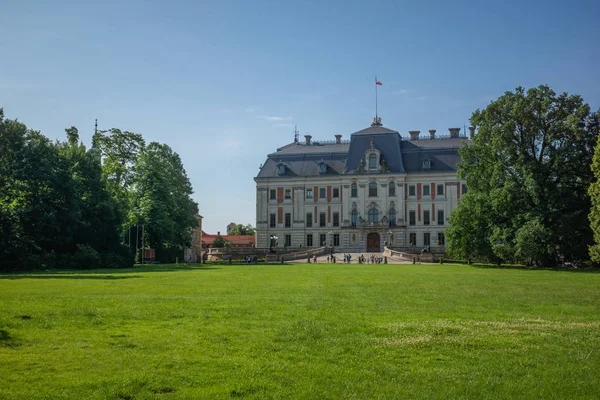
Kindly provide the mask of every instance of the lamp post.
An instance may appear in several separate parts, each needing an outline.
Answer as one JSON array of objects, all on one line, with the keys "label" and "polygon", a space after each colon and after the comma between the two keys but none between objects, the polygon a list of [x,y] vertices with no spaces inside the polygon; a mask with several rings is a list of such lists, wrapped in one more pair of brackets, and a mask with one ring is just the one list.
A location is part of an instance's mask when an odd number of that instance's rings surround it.
[{"label": "lamp post", "polygon": [[275,246],[275,247],[277,246],[277,242],[278,238],[276,235],[272,235],[270,236],[270,240],[269,253],[273,252],[272,251],[272,247]]}]

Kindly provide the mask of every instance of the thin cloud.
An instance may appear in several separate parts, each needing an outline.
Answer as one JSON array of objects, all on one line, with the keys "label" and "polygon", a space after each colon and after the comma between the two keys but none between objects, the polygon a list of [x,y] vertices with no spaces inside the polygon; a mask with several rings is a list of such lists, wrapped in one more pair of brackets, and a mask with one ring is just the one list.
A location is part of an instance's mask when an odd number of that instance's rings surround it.
[{"label": "thin cloud", "polygon": [[290,123],[277,123],[279,124],[274,124],[273,127],[293,127],[294,125]]},{"label": "thin cloud", "polygon": [[11,90],[33,90],[42,89],[48,86],[47,85],[38,83],[29,82],[25,82],[6,80],[2,80],[0,83],[0,89]]},{"label": "thin cloud", "polygon": [[422,101],[427,99],[427,97],[426,96],[422,96],[417,99]]},{"label": "thin cloud", "polygon": [[226,138],[215,143],[219,147],[228,149],[229,151],[233,150],[237,150],[240,149],[243,143],[239,140],[234,138]]},{"label": "thin cloud", "polygon": [[290,120],[293,118],[291,117],[272,116],[263,116],[262,118],[267,121],[274,122],[279,121],[283,121]]},{"label": "thin cloud", "polygon": [[399,94],[405,94],[414,93],[415,91],[416,90],[408,89],[401,89],[396,91],[395,91],[392,93]]}]

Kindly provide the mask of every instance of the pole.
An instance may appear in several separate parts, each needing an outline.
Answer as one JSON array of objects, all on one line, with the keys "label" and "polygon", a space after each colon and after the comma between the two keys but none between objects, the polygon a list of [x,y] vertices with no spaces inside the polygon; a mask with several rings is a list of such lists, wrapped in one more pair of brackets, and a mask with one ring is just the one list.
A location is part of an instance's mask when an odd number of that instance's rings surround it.
[{"label": "pole", "polygon": [[141,261],[143,265],[144,263],[144,224],[142,224],[142,254]]},{"label": "pole", "polygon": [[139,249],[139,224],[136,224],[136,257],[139,253],[138,254]]},{"label": "pole", "polygon": [[378,116],[378,109],[377,92],[377,77],[375,77],[375,81],[376,95],[376,119]]}]

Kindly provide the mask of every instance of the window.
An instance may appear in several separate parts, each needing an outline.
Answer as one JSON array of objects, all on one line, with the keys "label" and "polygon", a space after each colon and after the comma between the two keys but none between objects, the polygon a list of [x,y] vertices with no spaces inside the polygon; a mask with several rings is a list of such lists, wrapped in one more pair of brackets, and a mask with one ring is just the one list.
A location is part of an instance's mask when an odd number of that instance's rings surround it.
[{"label": "window", "polygon": [[435,193],[439,196],[443,196],[444,194],[444,185],[442,184],[438,184],[437,187],[437,193]]},{"label": "window", "polygon": [[438,210],[437,213],[438,225],[444,225],[444,210]]},{"label": "window", "polygon": [[377,155],[375,154],[370,154],[368,158],[369,170],[377,169]]},{"label": "window", "polygon": [[438,238],[437,242],[438,246],[444,246],[445,244],[445,237],[443,232],[439,232],[438,234]]},{"label": "window", "polygon": [[333,215],[333,225],[334,227],[338,227],[339,225],[339,212],[334,212]]},{"label": "window", "polygon": [[291,189],[285,189],[285,198],[286,200],[291,199]]},{"label": "window", "polygon": [[306,238],[306,243],[307,247],[312,247],[313,245],[313,236],[312,234],[308,234]]},{"label": "window", "polygon": [[466,194],[468,191],[466,184],[462,184],[461,191],[462,194]]},{"label": "window", "polygon": [[411,196],[415,196],[416,194],[416,189],[415,185],[410,185],[408,188],[409,192],[408,195]]},{"label": "window", "polygon": [[319,216],[319,226],[321,227],[325,227],[326,225],[326,215],[323,211]]},{"label": "window", "polygon": [[424,184],[423,187],[423,196],[430,196],[430,186],[428,184]]},{"label": "window", "polygon": [[410,210],[412,211],[409,211],[409,225],[416,225],[416,212],[414,210]]},{"label": "window", "polygon": [[322,199],[326,198],[326,188],[319,188],[319,198]]},{"label": "window", "polygon": [[416,246],[416,233],[410,233],[409,236],[409,242],[410,246]]},{"label": "window", "polygon": [[391,182],[389,183],[388,194],[390,196],[395,196],[396,190],[395,192],[396,187],[395,182]]},{"label": "window", "polygon": [[356,183],[352,183],[351,186],[351,197],[357,197],[357,185]]},{"label": "window", "polygon": [[270,220],[269,226],[272,228],[276,227],[276,213],[275,215],[274,213],[269,215],[269,222]]},{"label": "window", "polygon": [[320,234],[319,238],[320,242],[321,247],[322,246],[326,246],[326,235],[324,234]]},{"label": "window", "polygon": [[351,223],[353,227],[357,226],[358,222],[358,211],[355,209],[353,209],[351,215]]},{"label": "window", "polygon": [[311,227],[313,226],[312,219],[312,213],[307,213],[306,216],[306,227]]},{"label": "window", "polygon": [[424,225],[430,225],[430,211],[428,210],[424,210],[423,213],[423,221]]},{"label": "window", "polygon": [[430,233],[424,233],[423,236],[424,246],[430,246]]},{"label": "window", "polygon": [[339,198],[339,188],[333,188],[333,193],[332,197],[335,198]]},{"label": "window", "polygon": [[333,237],[333,246],[339,246],[340,244],[340,238],[339,234],[334,234]]},{"label": "window", "polygon": [[368,222],[374,222],[372,223],[378,222],[378,210],[376,209],[370,209],[368,213]]},{"label": "window", "polygon": [[290,247],[291,245],[291,235],[287,234],[285,236],[285,245],[286,247]]},{"label": "window", "polygon": [[312,199],[313,197],[313,189],[307,189],[306,192],[306,198],[308,199]]},{"label": "window", "polygon": [[291,213],[285,213],[285,227],[287,228],[291,227]]},{"label": "window", "polygon": [[389,226],[396,226],[396,210],[393,208],[392,208],[389,213]]},{"label": "window", "polygon": [[269,199],[272,200],[276,200],[276,189],[270,189],[270,194]]},{"label": "window", "polygon": [[369,183],[369,196],[372,197],[376,197],[377,195],[377,184],[376,182],[373,182]]}]

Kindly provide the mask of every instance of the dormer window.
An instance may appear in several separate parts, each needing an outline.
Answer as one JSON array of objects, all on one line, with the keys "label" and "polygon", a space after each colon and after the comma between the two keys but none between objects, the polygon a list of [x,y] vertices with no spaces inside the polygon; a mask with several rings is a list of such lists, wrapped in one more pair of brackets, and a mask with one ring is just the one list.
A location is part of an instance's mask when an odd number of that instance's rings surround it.
[{"label": "dormer window", "polygon": [[277,174],[278,176],[282,176],[285,175],[286,171],[286,168],[284,164],[280,162],[277,166]]},{"label": "dormer window", "polygon": [[425,170],[430,170],[431,168],[431,160],[427,157],[425,157],[422,162],[422,169]]},{"label": "dormer window", "polygon": [[321,162],[319,164],[319,174],[322,175],[326,174],[327,172],[327,165],[322,159]]},{"label": "dormer window", "polygon": [[377,155],[372,153],[373,154],[369,154],[368,162],[369,170],[376,170],[377,168]]},{"label": "dormer window", "polygon": [[365,170],[369,172],[380,171],[382,170],[381,165],[382,154],[375,146],[375,140],[373,136],[370,143],[370,147],[365,153],[364,161],[360,161],[366,165]]}]

